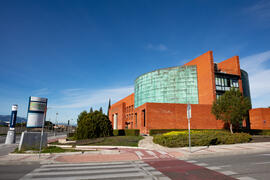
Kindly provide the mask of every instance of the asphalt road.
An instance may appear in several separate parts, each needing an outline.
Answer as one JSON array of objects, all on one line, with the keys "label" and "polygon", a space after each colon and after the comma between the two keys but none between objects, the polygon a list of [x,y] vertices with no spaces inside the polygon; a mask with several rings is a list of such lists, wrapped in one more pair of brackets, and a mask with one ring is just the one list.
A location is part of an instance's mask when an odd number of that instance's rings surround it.
[{"label": "asphalt road", "polygon": [[3,180],[15,180],[19,179],[25,175],[26,174],[30,172],[35,169],[40,167],[40,164],[38,163],[31,163],[33,164],[29,164],[11,165],[0,165],[0,179]]},{"label": "asphalt road", "polygon": [[251,154],[236,155],[226,156],[201,158],[193,159],[189,160],[189,162],[217,171],[230,176],[237,179],[248,180],[266,180],[270,179],[270,149],[268,152]]},{"label": "asphalt road", "polygon": [[[162,176],[159,171],[152,168],[144,163],[139,166],[130,161],[131,162],[102,163],[70,164],[59,164],[39,165],[38,163],[22,164],[19,161],[16,165],[14,164],[0,165],[0,179],[19,179],[28,174],[23,178],[28,179],[42,178],[47,179],[78,179],[82,178],[91,179],[91,178],[98,179],[104,179],[112,176],[116,179],[133,179],[131,178],[140,179],[144,178],[149,179],[153,179],[153,176]],[[243,180],[268,180],[270,176],[269,166],[270,168],[270,150],[269,152],[240,155],[223,156],[203,158],[196,158],[188,160],[189,163],[180,163],[179,167],[168,162],[172,168],[178,168],[182,173],[188,169],[190,163],[212,170],[219,172],[232,178]],[[184,179],[189,179],[189,172]],[[174,179],[179,179],[176,173]],[[209,179],[215,179],[215,177],[209,177]],[[166,170],[170,167],[166,165]],[[134,164],[137,168],[134,169]],[[162,161],[160,165],[164,164]]]}]

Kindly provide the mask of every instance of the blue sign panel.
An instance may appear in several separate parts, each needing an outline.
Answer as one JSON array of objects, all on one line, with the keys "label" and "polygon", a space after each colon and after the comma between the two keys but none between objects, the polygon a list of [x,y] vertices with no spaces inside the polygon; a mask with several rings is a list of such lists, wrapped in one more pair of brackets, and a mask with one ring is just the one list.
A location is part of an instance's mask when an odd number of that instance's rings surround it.
[{"label": "blue sign panel", "polygon": [[10,128],[15,128],[16,122],[17,113],[18,105],[12,105],[12,109],[10,121]]}]

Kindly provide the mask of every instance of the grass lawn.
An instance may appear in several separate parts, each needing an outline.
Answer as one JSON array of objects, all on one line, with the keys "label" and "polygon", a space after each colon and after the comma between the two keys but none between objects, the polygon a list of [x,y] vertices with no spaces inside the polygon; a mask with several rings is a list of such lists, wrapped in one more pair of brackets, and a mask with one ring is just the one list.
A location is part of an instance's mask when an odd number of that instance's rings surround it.
[{"label": "grass lawn", "polygon": [[[41,153],[57,153],[72,152],[79,152],[79,150],[71,149],[64,149],[59,147],[53,146],[49,146],[47,147],[42,149]],[[19,151],[18,152],[18,148],[16,148],[13,153],[26,153],[28,152],[23,150]],[[31,151],[30,149],[31,153],[39,153],[39,150],[37,149],[31,149]]]},{"label": "grass lawn", "polygon": [[138,142],[144,138],[141,136],[110,136],[112,137],[107,137],[91,139],[79,140],[76,143],[76,145],[82,145],[103,146],[131,146],[136,147],[138,146]]}]

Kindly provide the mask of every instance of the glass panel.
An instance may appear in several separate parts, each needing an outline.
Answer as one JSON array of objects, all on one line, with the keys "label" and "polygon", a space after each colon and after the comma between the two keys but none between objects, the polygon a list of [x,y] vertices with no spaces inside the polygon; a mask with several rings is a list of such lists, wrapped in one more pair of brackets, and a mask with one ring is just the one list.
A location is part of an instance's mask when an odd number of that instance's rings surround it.
[{"label": "glass panel", "polygon": [[135,81],[135,87],[141,87],[139,88],[135,88],[135,108],[147,102],[170,103],[184,103],[191,102],[198,105],[198,100],[197,77],[197,71],[196,66],[180,66],[177,67],[162,69],[145,74],[139,77]]}]

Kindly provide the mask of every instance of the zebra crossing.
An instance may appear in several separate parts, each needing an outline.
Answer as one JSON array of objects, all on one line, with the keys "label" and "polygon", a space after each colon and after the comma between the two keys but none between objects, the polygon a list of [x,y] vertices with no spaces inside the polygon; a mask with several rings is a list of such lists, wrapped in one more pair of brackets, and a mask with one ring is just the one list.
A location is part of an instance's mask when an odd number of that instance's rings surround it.
[{"label": "zebra crossing", "polygon": [[230,170],[231,169],[230,165],[213,166],[210,165],[206,163],[202,163],[195,160],[187,160],[189,161],[185,161],[199,166],[202,166],[208,169],[219,172],[219,173],[232,177],[236,179],[243,180],[256,180],[256,179],[251,177],[245,176],[240,175],[239,177],[238,173]]},{"label": "zebra crossing", "polygon": [[171,155],[166,152],[162,151],[150,150],[146,150],[138,149],[133,152],[138,156],[138,158],[142,160],[153,159],[159,159],[174,158]]},{"label": "zebra crossing", "polygon": [[154,168],[150,166],[142,161],[128,161],[128,162],[94,163],[67,164],[45,164],[22,177],[21,180],[59,180],[66,179],[64,180],[93,179],[130,179],[128,180],[137,179],[146,179],[165,180],[170,179]]}]

